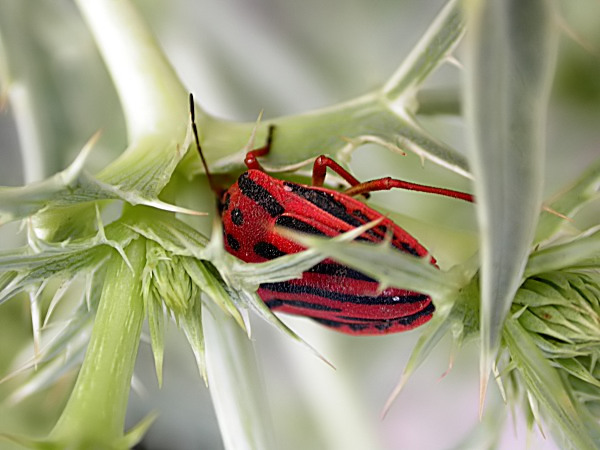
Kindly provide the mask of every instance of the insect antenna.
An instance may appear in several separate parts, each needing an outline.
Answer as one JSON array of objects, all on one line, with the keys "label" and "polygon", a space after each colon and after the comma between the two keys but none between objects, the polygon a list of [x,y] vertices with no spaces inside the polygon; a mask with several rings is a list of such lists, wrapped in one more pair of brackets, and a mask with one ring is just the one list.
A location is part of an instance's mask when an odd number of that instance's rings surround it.
[{"label": "insect antenna", "polygon": [[193,95],[191,92],[189,95],[189,102],[191,122],[193,132],[196,146],[201,159],[202,164],[211,189],[216,194],[218,199],[221,197],[222,191],[215,182],[211,174],[200,145],[198,131],[195,119],[195,107]]}]

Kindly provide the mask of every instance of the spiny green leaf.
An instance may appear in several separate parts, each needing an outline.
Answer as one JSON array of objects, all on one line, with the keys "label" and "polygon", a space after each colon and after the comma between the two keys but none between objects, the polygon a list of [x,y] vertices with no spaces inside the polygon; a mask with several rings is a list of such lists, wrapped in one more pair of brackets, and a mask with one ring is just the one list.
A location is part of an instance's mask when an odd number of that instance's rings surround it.
[{"label": "spiny green leaf", "polygon": [[[264,167],[270,172],[296,169],[312,160],[321,153],[326,153],[345,163],[351,151],[363,142],[375,142],[389,148],[402,148],[407,149],[465,176],[469,176],[466,160],[449,146],[434,138],[419,125],[413,115],[418,106],[415,100],[416,90],[429,74],[445,61],[460,41],[464,31],[464,26],[459,1],[452,0],[443,9],[416,46],[393,76],[380,89],[340,104],[294,116],[276,118],[258,126],[256,141],[261,142],[266,139],[268,125],[275,124],[276,129],[269,155],[263,162]],[[243,169],[246,142],[256,123],[228,123],[212,117],[200,110],[197,114],[203,149],[213,172],[226,172]]]},{"label": "spiny green leaf", "polygon": [[423,332],[414,348],[399,380],[393,391],[388,398],[382,412],[382,417],[386,414],[412,375],[425,360],[444,335],[451,331],[457,348],[464,338],[474,333],[479,327],[472,322],[477,320],[476,313],[476,306],[479,296],[477,278],[474,278],[465,288],[460,291],[451,308],[447,307],[437,310],[433,317],[423,328]]},{"label": "spiny green leaf", "polygon": [[[559,194],[552,200],[548,204],[549,209],[557,212],[568,217],[571,216],[591,201],[598,198],[600,194],[600,159],[592,164],[587,170],[580,175],[570,187]],[[540,217],[534,242],[538,243],[550,238],[565,224],[565,220],[549,211],[543,211]]]},{"label": "spiny green leaf", "polygon": [[406,97],[412,96],[420,85],[427,77],[433,71],[446,60],[461,40],[465,30],[465,25],[460,1],[452,0],[447,2],[423,36],[383,88],[383,93],[391,100],[398,99],[402,103],[406,102]]},{"label": "spiny green leaf", "polygon": [[8,271],[0,280],[0,303],[27,287],[59,275],[65,279],[71,278],[80,271],[92,271],[99,267],[110,254],[113,248],[120,252],[122,257],[124,256],[123,250],[137,235],[131,230],[123,226],[118,222],[114,222],[104,229],[99,229],[98,233],[87,237],[59,243],[46,242],[39,239],[34,241],[39,250],[36,254],[26,247],[0,252],[0,271]]},{"label": "spiny green leaf", "polygon": [[128,431],[124,437],[123,448],[133,448],[142,441],[144,436],[154,422],[158,417],[158,412],[152,412],[147,414],[144,418]]},{"label": "spiny green leaf", "polygon": [[24,187],[0,187],[0,225],[10,221],[19,219],[30,215],[47,206],[47,203],[52,200],[58,201],[66,194],[68,189],[83,185],[87,183],[88,179],[83,170],[84,163],[91,152],[93,141],[83,148],[79,155],[68,168],[45,180],[36,183],[32,183]]},{"label": "spiny green leaf", "polygon": [[[105,199],[122,200],[134,205],[148,205],[165,210],[190,214],[202,214],[165,203],[156,197],[166,182],[160,185],[158,181],[170,175],[178,161],[174,160],[168,164],[157,156],[152,159],[138,158],[141,162],[134,169],[141,172],[137,178],[132,177],[125,180],[118,177],[111,181],[121,185],[113,185],[94,177],[83,171],[83,160],[89,151],[85,149],[69,168],[45,180],[22,187],[0,187],[0,225],[12,221],[26,217],[46,208],[58,208]],[[50,220],[50,224],[37,223],[39,227],[61,229],[60,215],[51,216],[45,214],[38,218],[38,222],[42,219]],[[140,153],[145,153],[150,149],[142,147],[134,149]],[[167,147],[161,148],[167,155],[174,149]],[[156,139],[153,145],[157,145],[161,142]],[[121,168],[123,173],[127,173],[125,168]],[[69,217],[63,217],[64,221]]]},{"label": "spiny green leaf", "polygon": [[557,341],[553,339],[549,339],[537,334],[530,334],[530,337],[535,344],[543,353],[548,358],[570,358],[589,355],[591,350],[588,343],[577,344],[573,344],[566,342]]},{"label": "spiny green leaf", "polygon": [[225,313],[233,317],[240,327],[245,330],[246,326],[239,310],[239,306],[233,302],[231,293],[227,288],[225,284],[217,272],[213,270],[209,267],[209,263],[188,258],[182,258],[183,267],[190,277],[199,288],[210,296],[214,303],[220,307]]},{"label": "spiny green leaf", "polygon": [[467,59],[464,95],[466,116],[469,133],[470,149],[481,236],[481,285],[482,298],[481,321],[481,399],[483,399],[491,367],[500,343],[502,325],[521,281],[540,210],[543,184],[545,114],[555,56],[556,42],[550,5],[544,0],[524,2],[513,0],[501,2],[488,0],[465,3],[468,16]]},{"label": "spiny green leaf", "polygon": [[204,337],[202,303],[198,295],[196,298],[192,299],[190,307],[185,313],[180,316],[179,322],[193,351],[199,372],[208,386],[208,380],[205,356],[205,339]]},{"label": "spiny green leaf", "polygon": [[573,358],[560,358],[553,361],[561,368],[573,376],[576,377],[585,382],[592,385],[598,389],[600,389],[600,380],[594,377],[590,370],[583,366],[577,359]]},{"label": "spiny green leaf", "polygon": [[[341,162],[347,162],[348,156],[357,145],[368,140],[381,143],[390,147],[408,149],[464,175],[468,174],[466,160],[447,145],[432,137],[427,133],[412,119],[405,114],[398,114],[376,93],[366,95],[339,105],[295,116],[290,116],[273,119],[260,125],[257,134],[257,143],[265,140],[268,126],[272,124],[276,126],[270,153],[261,163],[268,172],[290,171],[307,164],[320,154],[326,153]],[[236,126],[211,120],[204,123],[199,117],[199,127],[203,137],[201,143],[213,173],[237,171],[243,168],[245,153],[244,146],[254,127],[255,123],[241,124]]]},{"label": "spiny green leaf", "polygon": [[162,386],[162,381],[164,349],[164,314],[162,306],[162,301],[154,295],[154,291],[151,287],[150,282],[144,280],[142,288],[142,297],[144,301],[144,307],[150,332],[151,344],[154,360],[156,373],[159,387]]},{"label": "spiny green leaf", "polygon": [[396,399],[400,394],[409,379],[416,370],[427,358],[435,347],[451,328],[451,323],[448,319],[450,313],[449,309],[444,313],[436,313],[426,326],[415,346],[398,382],[389,396],[382,410],[381,416],[384,417],[387,413]]},{"label": "spiny green leaf", "polygon": [[201,257],[201,251],[208,243],[208,239],[193,228],[175,217],[172,213],[161,211],[147,207],[137,207],[131,209],[125,213],[121,220],[122,223],[137,233],[155,242],[173,254],[183,256],[190,256]]},{"label": "spiny green leaf", "polygon": [[516,295],[514,304],[527,308],[517,317],[523,327],[532,333],[537,333],[543,337],[551,336],[560,341],[572,344],[582,344],[575,352],[600,344],[600,309],[598,292],[585,288],[597,282],[597,277],[583,273],[562,271],[543,274],[534,279],[528,279],[519,290]]},{"label": "spiny green leaf", "polygon": [[563,444],[571,448],[586,449],[594,449],[596,446],[586,426],[586,421],[574,403],[556,371],[542,355],[523,328],[514,319],[508,319],[504,328],[504,338],[512,359],[516,362],[517,369],[522,376],[528,390],[539,405],[543,415],[551,421],[553,425],[552,432],[557,438],[562,439]]},{"label": "spiny green leaf", "polygon": [[525,277],[528,277],[545,272],[549,272],[560,269],[577,268],[600,268],[600,230],[590,230],[590,233],[583,233],[570,241],[546,247],[532,253],[527,263],[525,271]]},{"label": "spiny green leaf", "polygon": [[[437,269],[430,263],[429,257],[419,258],[403,253],[392,247],[388,241],[380,244],[371,244],[359,242],[346,242],[349,232],[332,239],[328,239],[298,234],[291,234],[298,241],[323,257],[330,257],[365,273],[379,281],[384,288],[388,286],[395,286],[429,294],[437,300],[440,307],[445,298],[450,297],[468,282],[468,275],[463,273],[459,270],[444,272]],[[363,233],[364,226],[352,231]]]}]

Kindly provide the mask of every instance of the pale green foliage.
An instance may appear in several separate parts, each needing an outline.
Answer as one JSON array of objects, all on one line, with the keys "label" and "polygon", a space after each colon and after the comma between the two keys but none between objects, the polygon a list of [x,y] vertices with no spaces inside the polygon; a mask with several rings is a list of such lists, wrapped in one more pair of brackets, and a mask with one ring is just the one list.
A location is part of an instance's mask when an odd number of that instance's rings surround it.
[{"label": "pale green foliage", "polygon": [[600,294],[598,273],[586,273],[562,271],[542,274],[526,281],[516,295],[513,306],[513,318],[509,319],[504,332],[504,337],[510,357],[510,365],[516,373],[514,377],[503,377],[510,386],[509,390],[518,397],[526,392],[530,394],[524,402],[529,405],[533,414],[538,410],[556,426],[550,431],[560,439],[564,447],[579,448],[595,448],[600,431],[596,421],[591,417],[598,412],[595,404],[600,386],[596,366],[600,352]]}]

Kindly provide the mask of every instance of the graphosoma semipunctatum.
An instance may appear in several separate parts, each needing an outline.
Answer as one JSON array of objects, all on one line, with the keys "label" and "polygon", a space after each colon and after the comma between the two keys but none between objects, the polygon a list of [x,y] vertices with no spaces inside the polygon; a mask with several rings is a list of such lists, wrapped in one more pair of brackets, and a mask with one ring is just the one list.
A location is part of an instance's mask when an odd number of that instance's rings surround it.
[{"label": "graphosoma semipunctatum", "polygon": [[[379,190],[398,188],[438,194],[473,202],[471,194],[386,178],[361,183],[334,161],[325,156],[318,157],[314,162],[312,186],[304,185],[276,179],[263,170],[257,158],[269,152],[273,130],[270,126],[267,145],[247,153],[245,160],[248,169],[222,194],[220,203],[226,251],[245,261],[259,263],[304,250],[302,246],[274,232],[277,226],[311,234],[331,237],[381,218],[380,224],[360,235],[357,239],[376,243],[382,241],[389,232],[392,236],[391,245],[399,251],[426,258],[435,266],[437,262],[416,239],[395,223],[352,196]],[[434,306],[430,297],[424,294],[392,287],[379,291],[377,281],[363,273],[329,259],[325,259],[304,273],[301,279],[259,285],[258,294],[272,310],[309,317],[324,325],[345,333],[361,335],[385,334],[409,330],[427,322],[432,317]],[[327,166],[342,176],[352,186],[342,193],[322,186]],[[190,95],[192,123],[199,152],[213,190],[220,192],[213,183],[201,150],[194,120],[193,100]]]}]

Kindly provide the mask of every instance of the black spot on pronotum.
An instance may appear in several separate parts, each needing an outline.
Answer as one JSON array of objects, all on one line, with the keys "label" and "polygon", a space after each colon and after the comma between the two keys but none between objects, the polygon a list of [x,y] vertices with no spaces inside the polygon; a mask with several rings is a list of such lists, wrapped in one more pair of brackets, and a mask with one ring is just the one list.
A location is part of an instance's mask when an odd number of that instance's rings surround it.
[{"label": "black spot on pronotum", "polygon": [[261,241],[254,245],[254,252],[259,256],[269,260],[277,258],[285,255],[286,253],[282,251],[274,245],[270,243]]},{"label": "black spot on pronotum", "polygon": [[242,194],[251,199],[264,209],[272,217],[276,217],[280,215],[284,212],[284,208],[271,194],[268,190],[251,179],[248,172],[244,172],[238,179],[238,186]]},{"label": "black spot on pronotum", "polygon": [[322,236],[326,234],[315,227],[299,219],[285,215],[281,215],[276,219],[275,223],[280,226],[281,226],[308,234],[318,235]]},{"label": "black spot on pronotum", "polygon": [[232,250],[237,251],[241,248],[239,241],[232,235],[231,234],[227,234],[226,237],[227,242],[229,246],[230,246]]},{"label": "black spot on pronotum", "polygon": [[239,226],[243,225],[244,219],[244,217],[242,211],[238,208],[234,208],[231,212],[231,219],[234,224],[238,226]]}]

